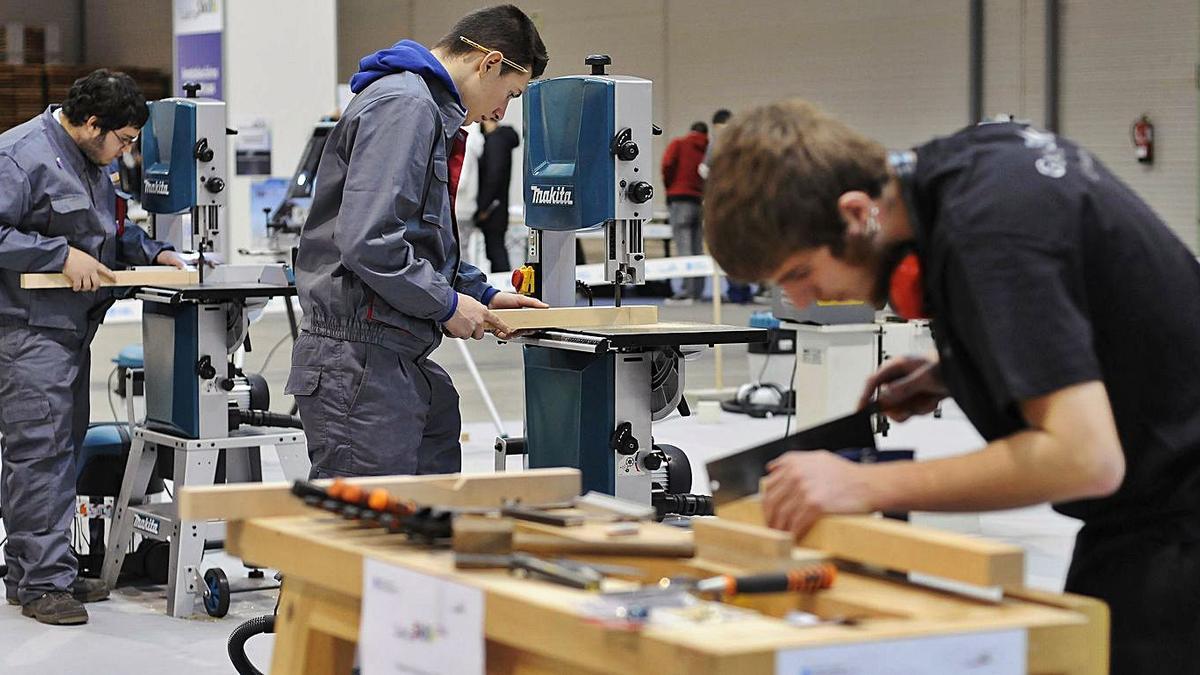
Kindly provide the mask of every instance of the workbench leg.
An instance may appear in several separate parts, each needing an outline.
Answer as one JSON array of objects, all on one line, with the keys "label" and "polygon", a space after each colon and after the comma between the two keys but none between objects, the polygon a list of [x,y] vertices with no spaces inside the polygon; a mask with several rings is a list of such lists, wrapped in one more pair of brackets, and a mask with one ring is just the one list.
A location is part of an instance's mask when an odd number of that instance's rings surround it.
[{"label": "workbench leg", "polygon": [[157,448],[152,445],[148,446],[141,436],[135,434],[132,441],[123,476],[120,492],[114,506],[113,524],[110,532],[102,565],[101,577],[110,589],[114,589],[119,577],[127,549],[133,536],[133,516],[129,509],[144,502],[150,479],[156,460]]},{"label": "workbench leg", "polygon": [[349,675],[354,665],[358,625],[359,603],[295,579],[285,579],[281,590],[280,603],[276,622],[275,641],[271,666],[271,675],[305,675],[311,673],[338,675]]},{"label": "workbench leg", "polygon": [[[170,544],[169,572],[167,595],[167,615],[174,617],[189,617],[194,611],[196,598],[202,596],[203,572],[199,569],[204,552],[207,520],[186,521],[176,518],[175,528]],[[219,453],[217,449],[176,451],[173,476],[176,489],[188,486],[208,486],[214,484]]]}]

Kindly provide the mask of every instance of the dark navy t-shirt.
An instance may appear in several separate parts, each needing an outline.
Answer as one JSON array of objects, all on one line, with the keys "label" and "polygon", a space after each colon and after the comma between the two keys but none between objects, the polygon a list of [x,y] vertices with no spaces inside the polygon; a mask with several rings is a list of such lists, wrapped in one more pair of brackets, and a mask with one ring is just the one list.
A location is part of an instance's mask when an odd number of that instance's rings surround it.
[{"label": "dark navy t-shirt", "polygon": [[1004,123],[974,126],[916,148],[917,162],[906,192],[914,215],[926,294],[946,384],[966,415],[988,441],[1027,428],[1018,403],[1079,383],[1101,379],[1106,386],[1126,460],[1125,480],[1115,495],[1054,505],[1057,511],[1090,522],[1134,523],[1177,514],[1200,514],[1200,263],[1145,203],[1086,150],[1058,136],[1022,124]]}]

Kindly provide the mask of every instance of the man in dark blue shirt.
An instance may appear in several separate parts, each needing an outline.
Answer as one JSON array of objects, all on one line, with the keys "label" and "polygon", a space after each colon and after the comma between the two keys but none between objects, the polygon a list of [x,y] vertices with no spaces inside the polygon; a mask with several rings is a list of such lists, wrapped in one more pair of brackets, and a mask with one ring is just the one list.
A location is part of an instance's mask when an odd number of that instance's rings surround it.
[{"label": "man in dark blue shirt", "polygon": [[799,307],[819,300],[889,300],[903,316],[931,318],[938,354],[890,360],[866,384],[862,406],[875,394],[883,410],[897,420],[929,411],[945,396],[952,395],[988,444],[973,454],[929,461],[857,466],[828,453],[789,453],[771,464],[763,507],[771,526],[803,533],[821,514],[911,510],[948,511],[1004,509],[1051,501],[1057,511],[1082,520],[1066,589],[1106,600],[1112,610],[1112,666],[1120,672],[1192,672],[1200,658],[1200,267],[1193,255],[1142,200],[1083,148],[1053,134],[1014,123],[983,124],[890,157],[882,147],[802,101],[789,101],[759,108],[735,120],[715,153],[706,197],[708,241],[714,256],[729,275],[778,283]]}]

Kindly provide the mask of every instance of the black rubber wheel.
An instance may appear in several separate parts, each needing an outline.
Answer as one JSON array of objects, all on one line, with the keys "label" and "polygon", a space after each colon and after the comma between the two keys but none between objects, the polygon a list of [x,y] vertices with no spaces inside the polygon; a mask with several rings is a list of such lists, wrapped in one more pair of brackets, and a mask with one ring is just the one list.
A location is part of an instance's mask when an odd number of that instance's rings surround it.
[{"label": "black rubber wheel", "polygon": [[226,616],[228,612],[230,603],[230,588],[227,576],[221,568],[210,568],[205,573],[203,578],[209,592],[208,597],[204,599],[205,610],[208,615],[218,618]]}]

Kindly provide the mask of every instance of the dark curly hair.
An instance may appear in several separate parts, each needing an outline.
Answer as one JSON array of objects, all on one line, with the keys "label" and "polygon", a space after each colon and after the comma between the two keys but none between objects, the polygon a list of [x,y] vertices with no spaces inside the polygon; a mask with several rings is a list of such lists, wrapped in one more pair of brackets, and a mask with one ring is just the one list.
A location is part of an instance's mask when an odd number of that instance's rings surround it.
[{"label": "dark curly hair", "polygon": [[73,126],[81,126],[92,116],[97,117],[97,125],[103,133],[126,127],[142,127],[148,118],[149,112],[144,96],[133,79],[125,73],[99,69],[74,81],[62,105],[62,112]]}]

